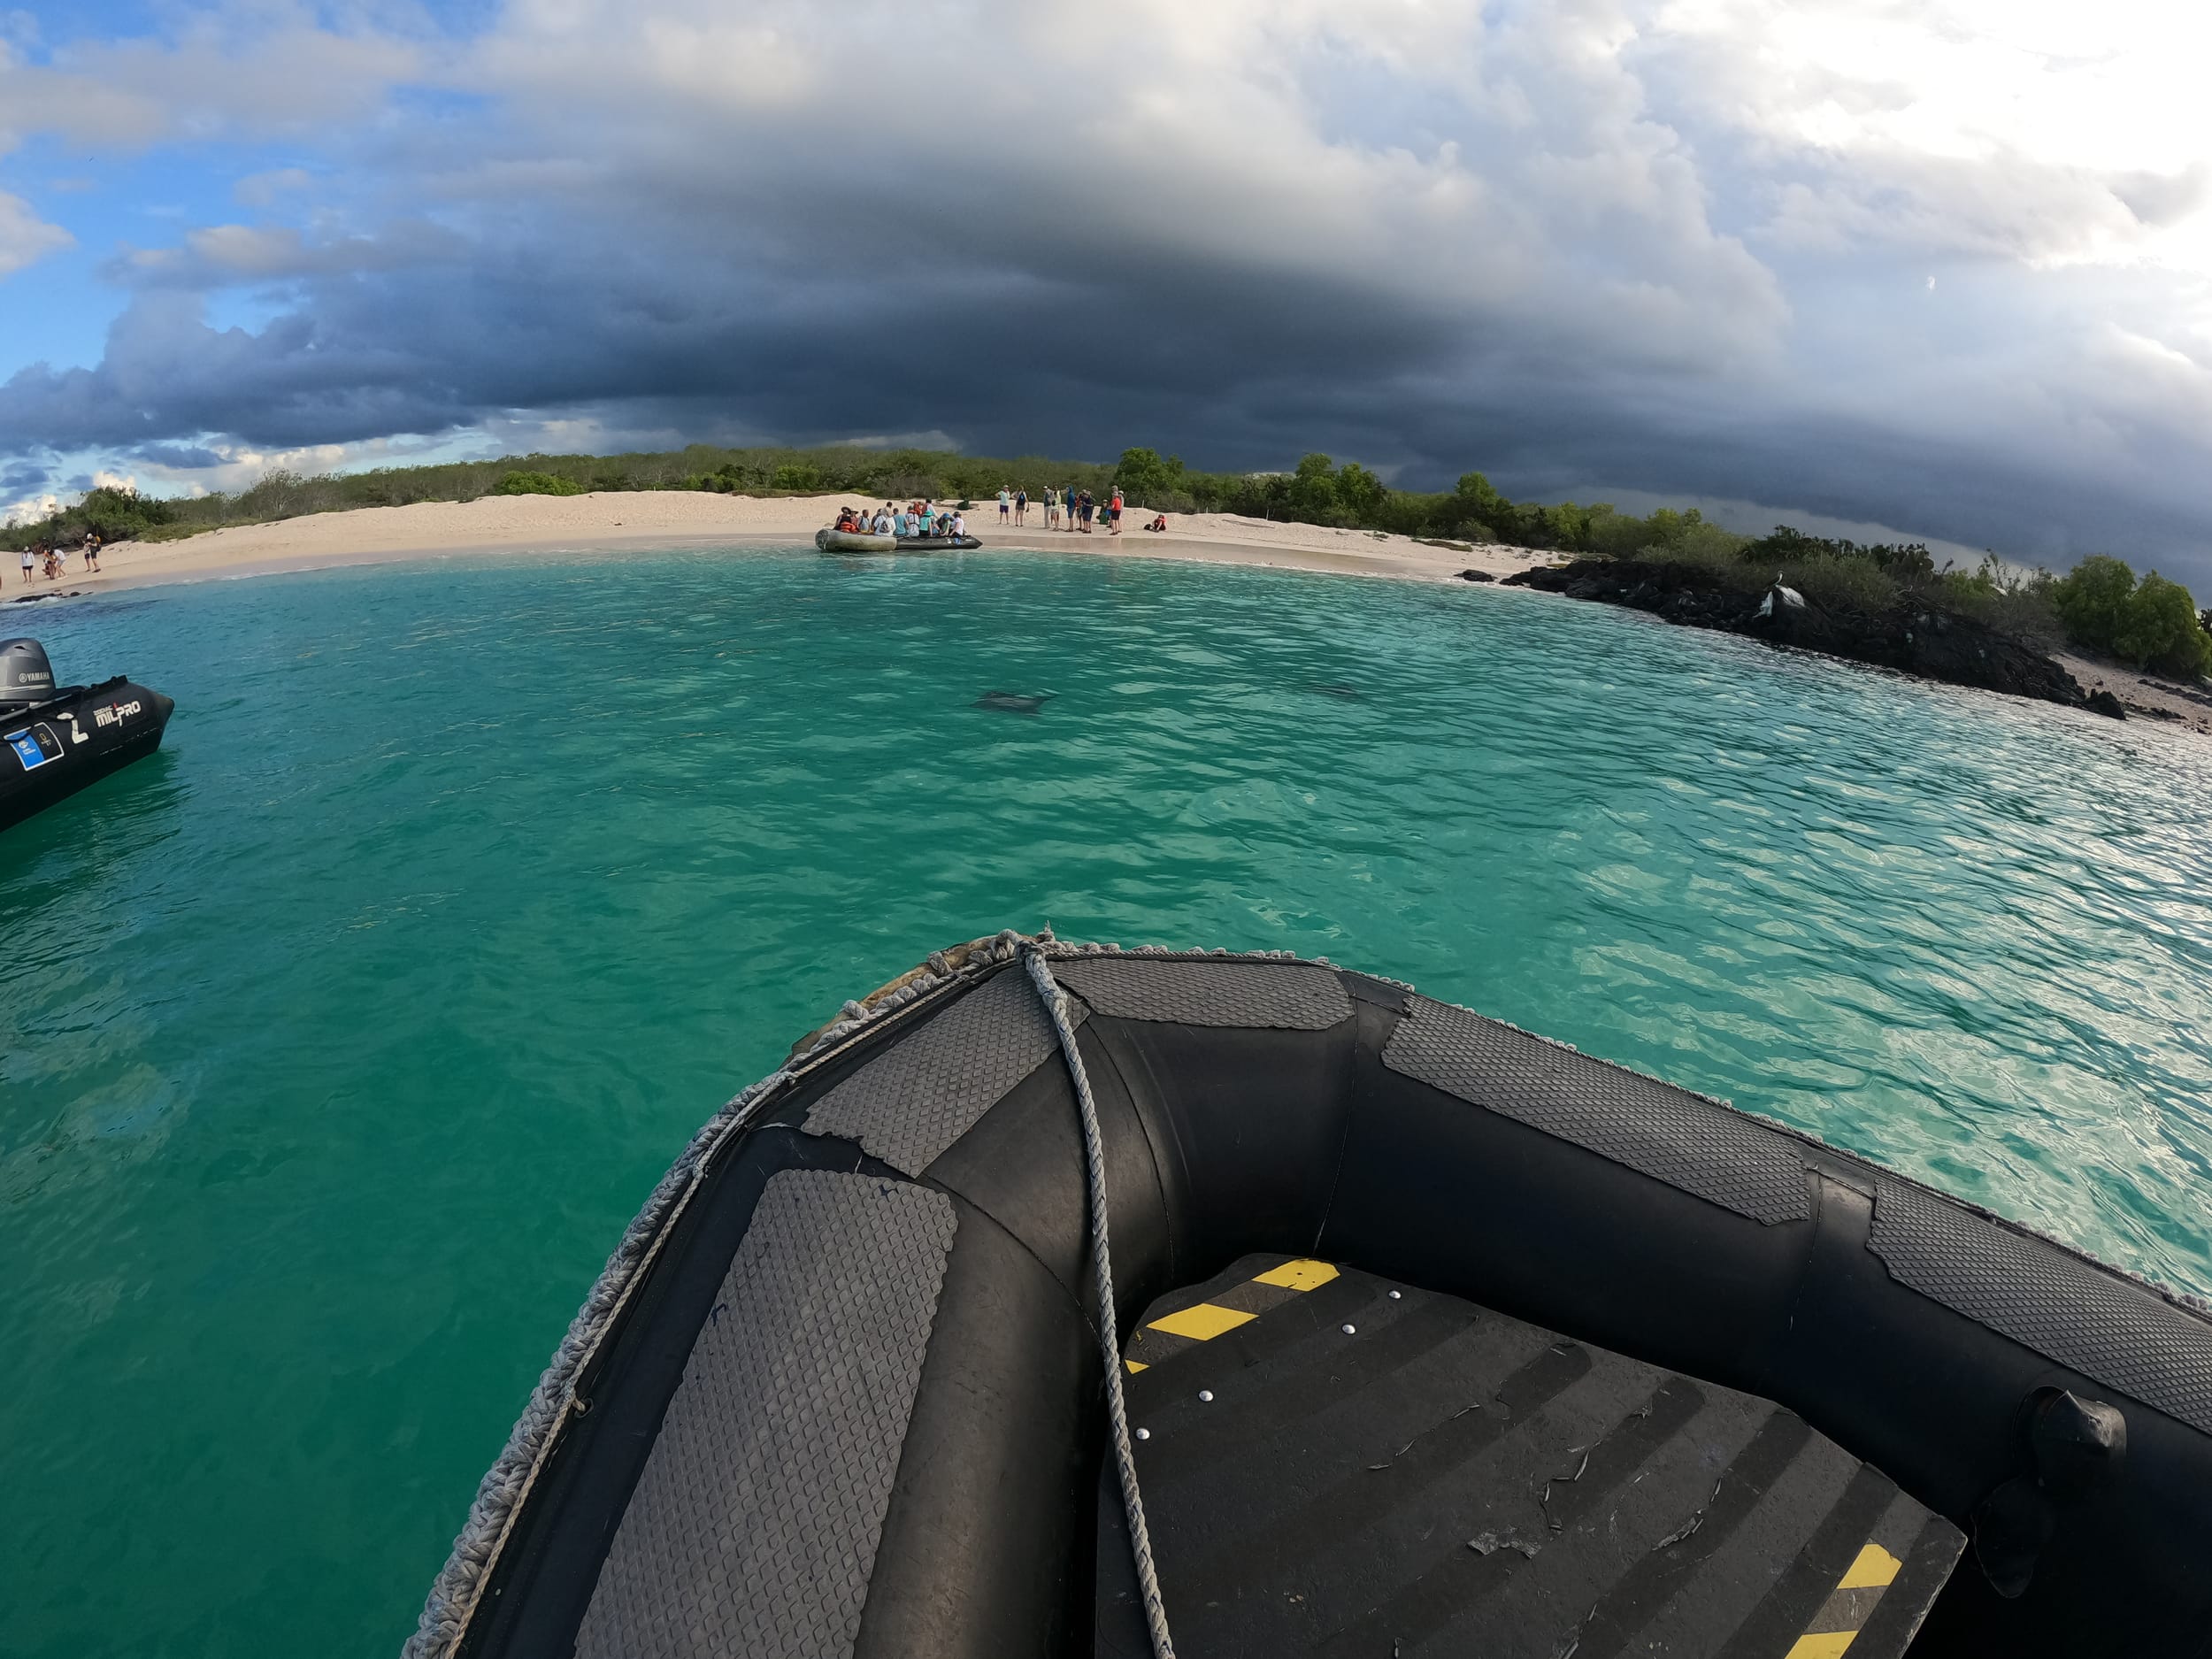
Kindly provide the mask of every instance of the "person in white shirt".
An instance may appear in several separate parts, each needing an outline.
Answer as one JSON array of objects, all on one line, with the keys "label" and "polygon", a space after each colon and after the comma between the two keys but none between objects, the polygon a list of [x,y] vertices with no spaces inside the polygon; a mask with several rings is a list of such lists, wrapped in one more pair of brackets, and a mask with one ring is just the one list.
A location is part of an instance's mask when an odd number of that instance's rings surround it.
[{"label": "person in white shirt", "polygon": [[956,537],[964,536],[967,533],[965,527],[964,514],[956,511],[952,516],[951,534]]}]

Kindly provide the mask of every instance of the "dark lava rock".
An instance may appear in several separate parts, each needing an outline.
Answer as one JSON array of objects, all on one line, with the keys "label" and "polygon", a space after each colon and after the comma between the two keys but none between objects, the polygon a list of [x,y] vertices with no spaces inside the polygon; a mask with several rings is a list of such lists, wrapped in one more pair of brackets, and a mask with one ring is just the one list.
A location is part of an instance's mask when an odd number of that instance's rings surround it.
[{"label": "dark lava rock", "polygon": [[1760,596],[1722,587],[1706,569],[1641,560],[1580,559],[1563,565],[1532,568],[1506,578],[1504,582],[1650,612],[1671,623],[1750,635],[1776,644],[1866,663],[1943,682],[1969,686],[2125,717],[2109,692],[2093,697],[2051,657],[1965,614],[1920,611],[1908,602],[1878,616],[1777,603],[1764,618],[1758,614]]},{"label": "dark lava rock", "polygon": [[2087,695],[2085,706],[2093,711],[2117,719],[2125,719],[2127,716],[2125,708],[2115,694],[2108,689],[2100,689]]},{"label": "dark lava rock", "polygon": [[1478,569],[1470,569],[1460,572],[1460,579],[1467,581],[1486,583],[1494,582],[1497,579],[1490,573]]}]

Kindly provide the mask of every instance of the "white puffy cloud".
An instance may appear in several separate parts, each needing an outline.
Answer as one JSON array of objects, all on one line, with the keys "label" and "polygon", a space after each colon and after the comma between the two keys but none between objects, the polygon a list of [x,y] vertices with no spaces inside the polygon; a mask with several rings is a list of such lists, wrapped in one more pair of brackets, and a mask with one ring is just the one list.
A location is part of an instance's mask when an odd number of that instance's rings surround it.
[{"label": "white puffy cloud", "polygon": [[0,279],[63,247],[72,246],[75,239],[63,227],[42,221],[20,197],[0,192]]},{"label": "white puffy cloud", "polygon": [[179,34],[168,40],[75,41],[56,45],[43,62],[0,38],[0,154],[29,133],[63,133],[81,154],[137,150],[165,141],[328,134],[339,124],[375,116],[396,85],[421,76],[426,64],[419,42],[383,32],[335,32],[321,27],[303,5],[281,4],[206,8],[186,13]]}]

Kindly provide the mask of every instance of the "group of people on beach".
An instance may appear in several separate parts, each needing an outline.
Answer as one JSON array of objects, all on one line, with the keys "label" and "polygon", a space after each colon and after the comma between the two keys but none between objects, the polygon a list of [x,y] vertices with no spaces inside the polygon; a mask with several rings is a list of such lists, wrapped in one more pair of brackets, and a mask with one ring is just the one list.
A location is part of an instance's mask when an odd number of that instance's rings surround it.
[{"label": "group of people on beach", "polygon": [[[1104,502],[1096,500],[1087,489],[1048,486],[1041,497],[1047,530],[1065,529],[1072,533],[1091,534],[1094,520],[1104,525],[1109,534],[1120,535],[1125,498],[1118,485]],[[1002,487],[997,496],[1001,526],[1023,526],[1030,500],[1025,491]],[[1164,530],[1164,516],[1145,528]]]},{"label": "group of people on beach", "polygon": [[[31,586],[35,575],[42,572],[50,580],[58,580],[63,576],[69,550],[47,542],[27,546],[21,551],[19,564],[24,586]],[[96,532],[88,532],[78,550],[81,554],[86,573],[99,573],[99,556],[104,539]]]},{"label": "group of people on beach", "polygon": [[936,509],[927,500],[916,500],[899,509],[887,501],[871,515],[866,509],[842,508],[833,527],[840,533],[887,534],[906,537],[936,536],[956,537],[966,534],[964,513],[955,508]]},{"label": "group of people on beach", "polygon": [[[1103,501],[1094,497],[1091,492],[1073,486],[1048,488],[1034,501],[1025,489],[1005,485],[996,495],[1000,527],[1025,527],[1027,512],[1033,505],[1042,505],[1045,529],[1091,534],[1094,524],[1102,525],[1107,534],[1120,535],[1125,506],[1123,492],[1117,485]],[[840,533],[953,537],[968,534],[964,513],[955,508],[935,509],[927,500],[917,500],[902,509],[887,501],[876,511],[849,507],[841,509],[833,527]],[[1165,514],[1157,514],[1141,527],[1155,534],[1166,532]]]}]

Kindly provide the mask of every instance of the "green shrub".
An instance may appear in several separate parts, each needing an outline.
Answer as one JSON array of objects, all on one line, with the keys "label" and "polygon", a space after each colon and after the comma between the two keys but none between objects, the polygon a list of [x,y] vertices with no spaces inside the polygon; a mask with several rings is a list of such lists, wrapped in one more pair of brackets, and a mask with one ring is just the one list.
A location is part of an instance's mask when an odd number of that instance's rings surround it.
[{"label": "green shrub", "polygon": [[1678,539],[1671,544],[1650,543],[1638,549],[1632,557],[1639,561],[1665,565],[1694,572],[1712,584],[1725,590],[1746,594],[1763,589],[1773,573],[1746,565],[1738,556],[1734,546],[1701,536]]},{"label": "green shrub", "polygon": [[2098,652],[2116,653],[2120,634],[2125,626],[2135,583],[2134,572],[2124,561],[2108,555],[2093,555],[2082,560],[2054,587],[2053,599],[2068,634],[2075,642]]},{"label": "green shrub", "polygon": [[1594,546],[1618,546],[1632,534],[1640,539],[1632,556],[1640,559],[1670,564],[1701,571],[1731,590],[1746,591],[1763,585],[1768,573],[1747,567],[1741,555],[1747,538],[1706,521],[1697,508],[1680,512],[1661,508],[1646,519],[1614,514],[1609,507],[1601,515],[1591,509],[1585,539]]},{"label": "green shrub", "polygon": [[770,488],[779,490],[797,493],[818,492],[825,488],[825,480],[821,472],[812,465],[794,462],[779,465],[772,472],[769,481]]},{"label": "green shrub", "polygon": [[301,500],[307,480],[296,472],[280,468],[272,470],[234,499],[234,511],[239,518],[252,521],[268,521],[297,516],[304,510]]},{"label": "green shrub", "polygon": [[1592,508],[1586,524],[1587,551],[1601,557],[1617,558],[1632,557],[1651,540],[1647,522],[1631,515],[1619,513],[1608,504]]},{"label": "green shrub", "polygon": [[1932,589],[1955,610],[2039,650],[2055,650],[2065,641],[2065,632],[2052,595],[2057,581],[2047,569],[2022,572],[2008,569],[1992,554],[1986,556],[1973,573],[1947,571],[1937,577]]},{"label": "green shrub", "polygon": [[1761,564],[1822,557],[1865,561],[1909,587],[1932,580],[1937,573],[1933,555],[1924,544],[1860,544],[1847,541],[1810,536],[1788,526],[1777,526],[1770,535],[1746,543],[1744,557]]},{"label": "green shrub", "polygon": [[2131,598],[2126,622],[2117,640],[2118,656],[2163,674],[2192,679],[2203,674],[2212,664],[2212,639],[2201,626],[2193,600],[2187,589],[2154,572],[2147,573]]},{"label": "green shrub", "polygon": [[507,472],[491,489],[490,494],[503,496],[534,495],[565,496],[587,494],[584,485],[575,480],[543,472],[514,471]]},{"label": "green shrub", "polygon": [[1141,447],[1124,449],[1115,469],[1115,479],[1131,502],[1156,506],[1171,494],[1189,497],[1182,487],[1187,468],[1179,457],[1171,456],[1164,460],[1155,449]]},{"label": "green shrub", "polygon": [[2212,641],[2188,590],[2152,571],[2137,582],[2133,571],[2124,560],[2107,555],[2092,555],[2053,585],[2051,596],[2070,639],[2086,649],[2164,673],[2195,678],[2212,667]]},{"label": "green shrub", "polygon": [[1286,503],[1295,518],[1312,523],[1336,524],[1344,517],[1344,503],[1340,492],[1338,479],[1332,458],[1322,453],[1310,453],[1301,459],[1291,481]]},{"label": "green shrub", "polygon": [[1780,568],[1778,578],[1823,610],[1874,616],[1888,611],[1900,598],[1904,589],[1897,578],[1871,559],[1847,555],[1820,554],[1786,562]]}]

